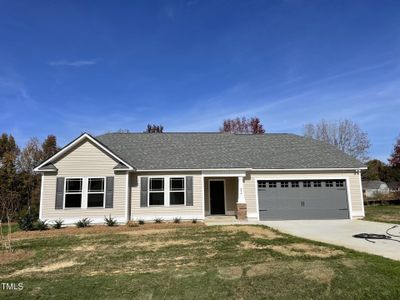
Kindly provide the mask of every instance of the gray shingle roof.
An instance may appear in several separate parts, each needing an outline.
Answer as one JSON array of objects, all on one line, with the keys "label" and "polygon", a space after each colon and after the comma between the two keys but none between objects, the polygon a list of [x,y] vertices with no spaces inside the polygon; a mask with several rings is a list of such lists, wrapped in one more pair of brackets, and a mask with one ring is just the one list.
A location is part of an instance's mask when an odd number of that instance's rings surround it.
[{"label": "gray shingle roof", "polygon": [[332,168],[354,168],[365,167],[362,163],[338,150],[332,146],[315,140],[292,134],[270,134],[252,135],[217,133],[157,133],[153,134],[141,133],[108,133],[95,138],[124,160],[139,170],[174,169],[204,169],[237,168],[272,169]]}]

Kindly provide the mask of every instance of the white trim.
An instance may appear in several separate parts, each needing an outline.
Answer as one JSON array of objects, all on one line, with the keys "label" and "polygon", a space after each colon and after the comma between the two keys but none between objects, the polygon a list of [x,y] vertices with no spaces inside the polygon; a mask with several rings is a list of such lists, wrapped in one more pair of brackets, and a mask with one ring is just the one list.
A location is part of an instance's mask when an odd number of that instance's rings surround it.
[{"label": "white trim", "polygon": [[226,196],[226,180],[222,178],[220,179],[208,179],[208,195],[209,211],[209,215],[213,215],[211,213],[211,202],[210,191],[211,193],[210,186],[210,182],[213,181],[223,181],[224,185],[224,212],[225,216],[227,213]]},{"label": "white trim", "polygon": [[[130,219],[129,204],[129,172],[126,172],[126,200],[125,209],[126,217],[126,221],[127,223]],[[114,184],[114,189],[115,187],[115,183]],[[115,181],[115,179],[113,180]]]},{"label": "white trim", "polygon": [[[63,203],[63,210],[74,210],[101,209],[105,209],[107,181],[105,176],[72,176],[68,177],[64,177]],[[81,207],[65,207],[65,198],[67,193],[66,190],[67,180],[69,179],[81,179],[82,181],[82,185],[81,192],[68,192],[68,194],[80,194],[82,195],[81,200]],[[89,179],[103,179],[104,183],[103,201],[103,205],[101,208],[100,206],[96,207],[88,207],[88,194],[90,193],[95,194],[99,194],[102,192],[89,192]]]},{"label": "white trim", "polygon": [[[174,172],[174,171],[178,172],[200,171],[204,173],[204,171],[237,171],[242,172],[251,171],[255,172],[259,171],[264,172],[262,171],[275,172],[304,172],[311,171],[309,172],[316,171],[345,171],[364,170],[368,167],[355,167],[353,168],[310,168],[288,169],[269,169],[247,168],[214,168],[210,169],[204,168],[199,168],[177,169],[138,169],[134,171],[139,172]],[[220,176],[223,176],[229,177],[226,174]]]},{"label": "white trim", "polygon": [[176,215],[168,215],[156,214],[152,216],[146,215],[141,215],[139,211],[132,220],[135,221],[142,220],[147,221],[151,221],[149,222],[154,223],[154,219],[156,218],[160,218],[164,221],[173,221],[175,217],[180,217],[182,221],[183,220],[190,220],[197,219],[197,221],[202,221],[206,218],[200,214],[196,215],[184,214],[179,214],[179,212],[176,212]]},{"label": "white trim", "polygon": [[199,171],[197,172],[206,171],[236,171],[243,172],[253,170],[250,168],[209,168],[211,169],[203,168],[189,168],[185,169],[179,168],[181,169],[176,168],[178,169],[137,169],[134,171],[139,172],[172,172],[177,171],[175,172],[180,172]]},{"label": "white trim", "polygon": [[[94,177],[86,177],[86,208],[90,208],[88,209],[95,208],[100,208],[102,207],[88,207],[88,195],[91,194],[98,194],[103,193],[103,206],[102,208],[105,208],[106,200],[106,180],[107,182],[106,177],[102,176],[98,176]],[[89,179],[103,179],[103,184],[104,182],[103,188],[103,192],[89,192]]]},{"label": "white trim", "polygon": [[201,181],[202,179],[201,188],[202,205],[203,214],[203,218],[207,217],[206,216],[205,205],[205,187],[204,182],[205,180],[204,175],[201,175]]},{"label": "white trim", "polygon": [[[105,224],[105,222],[104,217],[108,216],[108,213],[105,214],[105,215],[101,217],[97,216],[96,217],[90,216],[85,216],[85,218],[87,218],[91,220],[91,225],[100,224]],[[83,218],[84,217],[79,217],[63,218],[61,215],[61,219],[64,221],[63,225],[70,226],[72,225]],[[118,217],[114,217],[112,218],[116,219],[119,224],[125,224],[126,221],[124,216],[120,216]],[[51,225],[55,220],[59,219],[57,218],[55,218],[57,219],[47,219]]]},{"label": "white trim", "polygon": [[362,184],[361,173],[360,171],[358,175],[359,179],[360,193],[361,201],[362,211],[362,215],[360,216],[365,217],[365,214],[364,199],[363,189]]},{"label": "white trim", "polygon": [[[94,143],[96,146],[100,148],[111,156],[118,161],[121,162],[127,166],[129,170],[134,170],[134,168],[129,164],[119,157],[112,152],[101,144],[95,139],[88,134],[84,133],[78,138],[70,144],[65,147],[54,155],[42,163],[37,167],[33,170],[36,172],[42,172],[45,170],[40,170],[40,168],[56,159],[72,148],[83,140],[87,139]],[[51,171],[54,172],[54,170]]]},{"label": "white trim", "polygon": [[246,201],[244,193],[244,178],[243,176],[239,176],[237,179],[237,183],[238,195],[237,203],[246,203]]},{"label": "white trim", "polygon": [[[84,178],[80,176],[75,176],[77,177],[64,177],[64,181],[63,200],[63,210],[68,209],[66,210],[75,209],[82,209],[84,205],[83,203],[84,187]],[[68,192],[68,194],[81,194],[81,206],[79,207],[65,207],[66,197],[67,191],[66,193],[67,180],[69,179],[80,179],[82,180],[81,185],[81,191],[79,192]]]},{"label": "white trim", "polygon": [[202,175],[206,176],[207,177],[245,177],[246,175],[246,171],[244,171],[240,172],[235,170],[231,171],[230,170],[222,171],[221,170],[217,171],[209,171],[205,170],[207,171],[202,171]]},{"label": "white trim", "polygon": [[[176,174],[178,175],[165,175],[155,176],[157,175],[151,176],[141,176],[138,178],[144,177],[148,177],[147,202],[147,207],[170,207],[168,206],[175,207],[186,207],[186,175],[180,175]],[[184,203],[182,204],[170,204],[170,179],[172,178],[183,178],[184,186],[183,191],[179,191],[184,193]],[[164,187],[163,191],[164,195],[164,204],[162,205],[150,205],[150,193],[153,192],[160,192],[162,191],[150,191],[150,183],[151,179],[163,179],[164,181]]]},{"label": "white trim", "polygon": [[44,188],[43,190],[44,182],[44,174],[41,174],[41,183],[40,200],[39,215],[39,219],[42,220],[43,212],[43,198]]},{"label": "white trim", "polygon": [[255,184],[256,206],[258,217],[257,215],[257,220],[260,221],[259,210],[258,186],[258,181],[261,180],[267,180],[273,181],[278,180],[286,181],[297,180],[301,181],[310,180],[336,180],[334,179],[342,180],[346,180],[346,185],[347,199],[348,205],[349,219],[353,219],[352,204],[350,189],[350,180],[348,176],[310,176],[312,175],[305,177],[294,176],[296,177],[276,176],[272,178],[270,177],[258,177],[254,178]]}]

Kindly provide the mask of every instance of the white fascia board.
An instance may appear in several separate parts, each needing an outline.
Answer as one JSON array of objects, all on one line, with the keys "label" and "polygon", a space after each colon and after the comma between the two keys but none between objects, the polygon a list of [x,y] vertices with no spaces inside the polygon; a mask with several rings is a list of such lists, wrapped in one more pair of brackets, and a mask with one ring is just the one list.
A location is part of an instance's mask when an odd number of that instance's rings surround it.
[{"label": "white fascia board", "polygon": [[209,169],[138,169],[134,171],[139,172],[171,172],[178,171],[176,172],[195,171],[200,171],[204,174],[207,172],[237,172],[238,174],[242,172],[251,171],[255,172],[259,171],[264,172],[293,172],[316,171],[349,171],[364,170],[368,167],[359,167],[357,168],[311,168],[289,169],[268,169],[246,168],[231,168]]},{"label": "white fascia board", "polygon": [[112,157],[128,166],[129,170],[135,170],[132,166],[120,158],[112,152],[107,148],[105,147],[95,139],[93,137],[86,133],[84,133],[78,138],[51,157],[34,169],[35,172],[47,172],[44,170],[40,170],[40,168],[61,156],[70,149],[72,148],[82,141],[82,140],[87,139],[94,143],[95,145],[103,150]]}]

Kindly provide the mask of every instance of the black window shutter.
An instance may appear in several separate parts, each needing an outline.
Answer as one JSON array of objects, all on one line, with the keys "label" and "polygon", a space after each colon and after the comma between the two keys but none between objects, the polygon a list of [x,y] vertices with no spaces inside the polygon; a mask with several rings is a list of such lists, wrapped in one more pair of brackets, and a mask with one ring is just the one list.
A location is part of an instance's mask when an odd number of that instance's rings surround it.
[{"label": "black window shutter", "polygon": [[186,205],[189,206],[193,206],[193,176],[186,176]]},{"label": "black window shutter", "polygon": [[141,185],[140,192],[141,190],[140,197],[140,207],[147,207],[148,189],[148,177],[141,177]]},{"label": "black window shutter", "polygon": [[63,209],[64,188],[65,177],[57,177],[56,186],[56,194],[55,205],[55,209]]},{"label": "black window shutter", "polygon": [[105,208],[113,208],[113,203],[114,185],[114,177],[112,176],[110,177],[106,177],[106,199]]}]

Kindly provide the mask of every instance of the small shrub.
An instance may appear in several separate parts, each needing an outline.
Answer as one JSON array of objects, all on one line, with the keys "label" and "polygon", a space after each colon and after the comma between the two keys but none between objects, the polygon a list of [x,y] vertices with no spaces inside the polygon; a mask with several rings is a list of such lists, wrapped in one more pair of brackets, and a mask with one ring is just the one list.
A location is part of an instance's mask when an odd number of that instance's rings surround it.
[{"label": "small shrub", "polygon": [[146,222],[142,219],[139,219],[138,222],[139,225],[144,225],[145,223]]},{"label": "small shrub", "polygon": [[159,217],[158,217],[154,219],[154,222],[157,223],[162,223],[163,221],[163,219]]},{"label": "small shrub", "polygon": [[90,224],[93,222],[91,220],[87,218],[84,218],[80,220],[75,223],[76,227],[81,228],[87,227],[91,225]]},{"label": "small shrub", "polygon": [[181,222],[181,218],[180,217],[176,217],[173,219],[173,223],[180,223]]},{"label": "small shrub", "polygon": [[54,222],[52,226],[54,229],[61,229],[63,225],[64,221],[65,220],[59,219],[58,220],[54,220]]},{"label": "small shrub", "polygon": [[47,230],[49,229],[49,225],[47,220],[41,220],[39,219],[36,224],[37,229],[41,231]]},{"label": "small shrub", "polygon": [[192,219],[192,223],[195,224],[197,223],[197,219],[193,218],[195,219]]},{"label": "small shrub", "polygon": [[112,227],[110,226],[115,226],[117,224],[117,220],[111,217],[111,213],[108,218],[106,217],[104,217],[104,218],[106,225]]},{"label": "small shrub", "polygon": [[25,231],[29,231],[34,229],[34,223],[36,218],[31,214],[26,214],[26,215],[20,218],[19,221],[19,225],[20,229]]},{"label": "small shrub", "polygon": [[131,221],[133,220],[129,221],[125,224],[129,227],[138,227],[139,225],[139,223],[135,221]]}]

